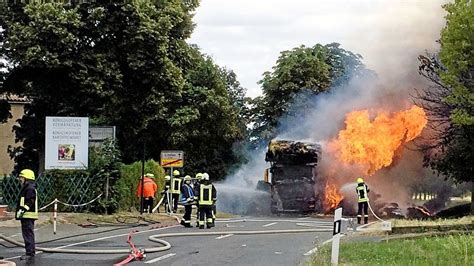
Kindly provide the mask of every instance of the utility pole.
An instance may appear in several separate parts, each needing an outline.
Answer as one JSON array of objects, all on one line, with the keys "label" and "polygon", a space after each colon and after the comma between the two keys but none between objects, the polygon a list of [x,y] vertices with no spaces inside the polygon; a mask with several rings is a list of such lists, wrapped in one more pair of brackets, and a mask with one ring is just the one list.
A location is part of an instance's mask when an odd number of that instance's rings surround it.
[{"label": "utility pole", "polygon": [[141,195],[140,210],[140,214],[143,214],[144,204],[144,185],[145,163],[146,149],[145,140],[143,140],[143,152],[141,177]]}]

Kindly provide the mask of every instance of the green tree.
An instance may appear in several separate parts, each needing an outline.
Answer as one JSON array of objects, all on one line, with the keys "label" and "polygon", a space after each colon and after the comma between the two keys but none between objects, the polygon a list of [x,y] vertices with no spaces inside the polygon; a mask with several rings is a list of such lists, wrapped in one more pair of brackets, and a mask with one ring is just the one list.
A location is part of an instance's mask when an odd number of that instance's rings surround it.
[{"label": "green tree", "polygon": [[325,45],[317,44],[312,47],[301,46],[288,51],[281,52],[277,61],[271,72],[264,72],[263,78],[260,82],[264,94],[250,101],[253,107],[253,115],[251,119],[254,125],[251,137],[252,141],[257,144],[264,143],[278,134],[278,123],[280,118],[284,115],[288,113],[290,109],[294,109],[295,99],[303,92],[311,96],[328,91],[331,87],[340,86],[346,84],[352,76],[361,75],[367,72],[361,60],[361,56],[340,48],[340,45],[336,43]]},{"label": "green tree", "polygon": [[[420,92],[416,97],[418,104],[425,109],[428,114],[433,135],[420,145],[426,152],[425,163],[442,175],[459,183],[464,182],[473,182],[471,191],[474,196],[474,167],[472,163],[474,159],[474,148],[472,144],[474,140],[473,106],[474,100],[473,92],[474,88],[473,78],[474,74],[474,54],[473,50],[474,40],[474,7],[471,1],[458,0],[443,7],[448,11],[447,22],[441,33],[441,48],[438,56],[434,55],[422,56],[418,57],[421,63],[419,70],[420,74],[432,82],[432,85]],[[474,213],[474,197],[471,203],[471,212]]]},{"label": "green tree", "polygon": [[457,125],[474,125],[474,6],[471,0],[457,0],[453,3],[449,3],[443,6],[447,12],[446,21],[446,26],[442,29],[440,42],[441,46],[439,57],[445,69],[439,73],[443,83],[452,88],[452,93],[446,99],[448,103],[454,107],[451,116],[452,122]]},{"label": "green tree", "polygon": [[243,139],[243,124],[239,117],[239,110],[238,103],[231,101],[241,99],[243,91],[235,91],[235,83],[228,81],[228,73],[223,71],[208,57],[201,54],[198,50],[194,49],[192,58],[193,66],[186,75],[186,82],[179,102],[179,106],[169,122],[171,126],[170,144],[185,151],[185,158],[186,166],[184,170],[188,173],[193,173],[207,171],[213,179],[220,179],[224,177],[229,166],[239,161],[232,149],[235,142]]},{"label": "green tree", "polygon": [[147,158],[159,159],[160,151],[166,149],[182,149],[186,151],[186,172],[207,171],[217,178],[225,176],[226,168],[237,160],[232,151],[232,145],[242,138],[246,123],[241,120],[244,90],[239,84],[233,71],[221,69],[195,47],[185,42],[193,30],[192,15],[198,4],[197,0],[183,1],[179,0],[159,1],[133,0],[120,2],[100,1],[77,5],[64,5],[57,3],[35,3],[24,5],[3,4],[0,15],[2,43],[0,49],[2,56],[11,64],[3,76],[1,91],[29,96],[32,101],[26,108],[26,113],[15,129],[17,140],[23,142],[23,146],[11,151],[20,166],[38,169],[38,160],[42,158],[44,147],[44,116],[89,116],[92,123],[116,125],[118,142],[124,163],[141,160],[144,146]]}]

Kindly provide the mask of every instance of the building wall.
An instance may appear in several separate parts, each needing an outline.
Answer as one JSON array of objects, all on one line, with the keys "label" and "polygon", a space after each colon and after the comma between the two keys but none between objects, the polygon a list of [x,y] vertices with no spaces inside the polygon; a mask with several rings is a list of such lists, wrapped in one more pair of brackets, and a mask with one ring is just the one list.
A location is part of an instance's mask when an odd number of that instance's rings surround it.
[{"label": "building wall", "polygon": [[7,150],[9,145],[16,146],[20,145],[15,143],[15,135],[13,131],[13,127],[18,119],[22,117],[24,113],[24,103],[17,103],[15,102],[11,103],[10,102],[12,118],[7,121],[8,122],[0,125],[0,175],[2,176],[6,174],[11,174],[14,166],[14,161],[10,157]]}]

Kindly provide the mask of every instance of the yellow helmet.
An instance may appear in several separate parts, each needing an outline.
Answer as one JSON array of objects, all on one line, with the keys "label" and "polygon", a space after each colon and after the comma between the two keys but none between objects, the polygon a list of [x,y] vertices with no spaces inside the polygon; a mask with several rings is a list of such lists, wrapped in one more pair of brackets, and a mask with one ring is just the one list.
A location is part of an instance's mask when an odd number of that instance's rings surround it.
[{"label": "yellow helmet", "polygon": [[19,176],[29,180],[35,180],[35,175],[33,171],[29,169],[23,169],[20,173],[20,175]]},{"label": "yellow helmet", "polygon": [[153,175],[155,174],[149,173],[148,173],[144,175],[147,177],[152,178],[156,177]]},{"label": "yellow helmet", "polygon": [[172,178],[168,175],[167,175],[164,177],[166,181],[172,180],[170,179]]},{"label": "yellow helmet", "polygon": [[357,177],[357,183],[364,183],[364,182],[363,178],[359,177],[358,179]]},{"label": "yellow helmet", "polygon": [[201,180],[203,175],[202,173],[197,173],[196,175],[196,179],[199,180]]},{"label": "yellow helmet", "polygon": [[203,180],[207,180],[208,182],[209,179],[209,175],[206,173],[204,173],[202,177]]},{"label": "yellow helmet", "polygon": [[184,181],[191,181],[191,176],[190,175],[186,175],[184,178]]},{"label": "yellow helmet", "polygon": [[179,176],[180,174],[180,172],[178,170],[174,170],[173,172],[173,176]]}]

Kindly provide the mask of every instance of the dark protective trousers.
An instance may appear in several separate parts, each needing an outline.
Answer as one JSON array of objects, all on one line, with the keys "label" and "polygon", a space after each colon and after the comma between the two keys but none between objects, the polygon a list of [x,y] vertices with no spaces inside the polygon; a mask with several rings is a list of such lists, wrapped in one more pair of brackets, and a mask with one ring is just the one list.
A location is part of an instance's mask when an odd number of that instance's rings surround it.
[{"label": "dark protective trousers", "polygon": [[357,214],[358,224],[362,223],[361,222],[362,214],[363,211],[364,215],[364,223],[367,224],[368,222],[368,202],[359,202],[358,205],[358,216]]},{"label": "dark protective trousers", "polygon": [[180,194],[172,194],[173,204],[173,212],[176,213],[177,211],[179,199]]},{"label": "dark protective trousers", "polygon": [[212,208],[212,212],[213,224],[215,223],[216,215],[217,211],[216,204],[213,204]]},{"label": "dark protective trousers", "polygon": [[24,241],[25,245],[26,255],[33,256],[35,255],[35,243],[34,228],[34,224],[35,220],[31,219],[21,219],[22,236],[23,236]]},{"label": "dark protective trousers", "polygon": [[186,227],[190,227],[191,225],[191,217],[192,209],[192,205],[186,205],[184,206],[185,212],[183,218],[183,225]]},{"label": "dark protective trousers", "polygon": [[153,205],[154,201],[153,197],[147,197],[149,198],[144,198],[144,212],[152,213]]},{"label": "dark protective trousers", "polygon": [[196,211],[197,209],[196,214],[197,227],[198,225],[199,227],[199,221],[200,217],[199,210],[199,203],[196,203]]},{"label": "dark protective trousers", "polygon": [[212,227],[213,223],[212,214],[212,205],[200,205],[199,210],[199,216],[200,216],[199,220],[199,224],[200,228],[203,228],[206,223],[208,228]]}]

